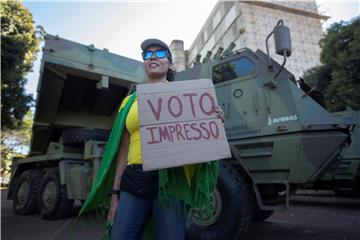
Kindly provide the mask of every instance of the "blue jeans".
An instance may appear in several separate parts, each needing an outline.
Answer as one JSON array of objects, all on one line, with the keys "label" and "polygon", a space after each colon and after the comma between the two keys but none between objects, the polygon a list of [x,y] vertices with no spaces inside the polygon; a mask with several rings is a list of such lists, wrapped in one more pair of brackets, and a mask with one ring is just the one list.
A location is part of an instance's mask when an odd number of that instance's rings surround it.
[{"label": "blue jeans", "polygon": [[[152,214],[153,214],[155,222],[155,234],[157,240],[185,240],[186,223],[186,219],[171,212],[165,210],[160,206],[158,197],[151,201],[140,198],[132,194],[122,191],[121,190],[119,203],[113,224],[110,233],[110,240],[140,240],[146,225]],[[174,198],[172,201],[176,201]]]}]

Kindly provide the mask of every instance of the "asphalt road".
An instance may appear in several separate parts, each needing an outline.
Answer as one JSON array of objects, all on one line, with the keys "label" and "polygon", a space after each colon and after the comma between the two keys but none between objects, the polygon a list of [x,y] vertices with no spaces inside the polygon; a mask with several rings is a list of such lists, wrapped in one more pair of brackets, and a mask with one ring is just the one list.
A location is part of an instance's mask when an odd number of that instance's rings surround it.
[{"label": "asphalt road", "polygon": [[[247,240],[266,240],[270,239],[283,240],[360,240],[360,199],[337,198],[330,194],[314,196],[304,195],[293,197],[289,209],[283,212],[277,212],[265,222],[258,223],[254,223],[246,239]],[[89,240],[96,239],[100,239],[104,232],[102,223],[94,219],[87,219],[81,222],[74,229],[73,219],[53,221],[44,221],[38,215],[26,216],[16,216],[12,211],[12,201],[6,200],[6,190],[1,190],[1,239],[6,240],[52,240],[85,239]]]}]

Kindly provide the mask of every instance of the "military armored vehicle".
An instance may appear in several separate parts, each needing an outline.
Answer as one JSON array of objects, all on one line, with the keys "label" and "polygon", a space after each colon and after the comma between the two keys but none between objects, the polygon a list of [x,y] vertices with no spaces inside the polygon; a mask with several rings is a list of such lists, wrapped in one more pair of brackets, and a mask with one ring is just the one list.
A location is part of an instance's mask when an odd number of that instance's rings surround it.
[{"label": "military armored vehicle", "polygon": [[[328,166],[337,161],[341,146],[349,139],[348,126],[337,122],[335,118],[298,87],[293,75],[283,67],[287,58],[291,53],[290,37],[287,29],[281,24],[274,28],[276,51],[285,58],[281,66],[268,55],[258,49],[255,53],[249,49],[226,51],[215,58],[176,74],[175,80],[181,80],[211,78],[214,82],[218,99],[225,113],[225,128],[232,154],[230,159],[221,160],[221,166],[218,184],[212,195],[213,214],[205,217],[201,209],[193,209],[192,214],[192,221],[187,234],[187,239],[232,239],[244,237],[253,219],[260,220],[270,216],[274,210],[285,210],[289,205],[289,197],[292,192],[305,185],[316,181],[324,174]],[[141,83],[146,79],[141,62],[112,54],[105,50],[79,44],[49,34],[46,38],[37,98],[30,153],[27,158],[14,160],[8,198],[13,199],[14,212],[18,214],[30,214],[39,211],[44,219],[58,219],[68,216],[71,211],[74,200],[84,200],[89,192],[101,158],[106,139],[121,101],[127,94],[132,84]]]},{"label": "military armored vehicle", "polygon": [[290,36],[288,30],[280,21],[273,31],[275,40],[276,52],[284,56],[284,60],[281,66],[261,50],[254,52],[246,48],[231,52],[219,59],[199,64],[176,75],[177,80],[204,78],[210,78],[214,81],[218,101],[222,106],[225,113],[225,129],[233,157],[223,161],[218,185],[214,193],[214,214],[205,221],[200,221],[196,214],[193,215],[193,223],[189,230],[189,235],[193,239],[232,239],[234,231],[237,231],[237,238],[243,236],[252,220],[263,220],[270,216],[274,210],[282,210],[288,207],[290,194],[300,187],[316,181],[321,178],[331,163],[337,162],[339,154],[344,143],[348,140],[348,125],[340,123],[328,112],[309,96],[310,92],[304,92],[298,87],[295,77],[283,67],[287,58],[291,53]]}]

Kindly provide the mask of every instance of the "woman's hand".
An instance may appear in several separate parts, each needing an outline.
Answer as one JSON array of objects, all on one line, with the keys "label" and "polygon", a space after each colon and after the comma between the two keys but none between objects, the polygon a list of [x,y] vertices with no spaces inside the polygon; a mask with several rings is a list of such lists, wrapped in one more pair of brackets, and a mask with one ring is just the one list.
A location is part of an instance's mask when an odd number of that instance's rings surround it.
[{"label": "woman's hand", "polygon": [[107,217],[107,221],[112,224],[115,217],[116,211],[119,203],[119,199],[118,195],[112,195],[111,198],[110,207]]},{"label": "woman's hand", "polygon": [[215,108],[215,112],[217,117],[224,123],[224,118],[225,120],[224,116],[224,113],[222,109],[219,105],[216,105]]}]

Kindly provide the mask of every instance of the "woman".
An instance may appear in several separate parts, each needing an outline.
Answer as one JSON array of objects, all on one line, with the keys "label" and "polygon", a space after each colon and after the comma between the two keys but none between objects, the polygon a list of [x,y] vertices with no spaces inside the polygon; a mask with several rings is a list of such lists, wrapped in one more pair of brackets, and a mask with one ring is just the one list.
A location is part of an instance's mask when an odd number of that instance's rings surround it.
[{"label": "woman", "polygon": [[[111,197],[110,209],[108,215],[108,221],[113,221],[113,226],[111,230],[111,239],[140,239],[142,235],[145,225],[153,210],[156,223],[156,239],[184,239],[185,229],[185,218],[164,210],[159,205],[158,199],[145,199],[130,193],[123,191],[120,192],[121,178],[124,171],[127,166],[138,172],[142,172],[141,165],[140,131],[139,127],[137,99],[135,100],[128,113],[126,120],[126,130],[122,137],[118,159],[118,162]],[[159,40],[155,39],[149,39],[140,44],[143,51],[144,67],[150,83],[162,83],[167,81],[168,72],[171,71],[172,59],[170,51],[166,44]],[[123,101],[121,108],[124,107],[129,97]],[[120,199],[118,194],[120,193]]]},{"label": "woman", "polygon": [[[154,187],[157,191],[159,178],[158,171],[142,172],[142,163],[137,98],[130,95],[122,102],[120,109],[124,109],[128,105],[131,98],[134,98],[128,110],[125,123],[125,130],[122,134],[120,148],[118,152],[116,171],[113,184],[113,188],[110,192],[110,209],[108,213],[108,221],[113,223],[110,233],[111,239],[116,240],[122,240],[141,239],[145,227],[151,215],[154,215],[155,225],[155,231],[156,239],[185,240],[186,218],[185,214],[179,214],[169,209],[173,206],[179,206],[181,201],[177,198],[171,197],[166,207],[160,204],[159,194],[151,195],[151,193],[144,196],[137,194],[135,189],[137,178],[140,178],[140,182],[144,183],[143,179],[150,179],[145,181],[148,189]],[[147,39],[141,44],[142,54],[144,62],[144,68],[150,83],[163,83],[172,80],[172,57],[168,46],[163,42],[157,39]],[[160,174],[167,175],[174,174],[178,177],[179,173],[161,170]],[[219,117],[223,119],[222,111],[218,108],[217,112]],[[184,172],[186,176],[189,169],[178,171]],[[189,204],[183,204],[189,207]]]}]

